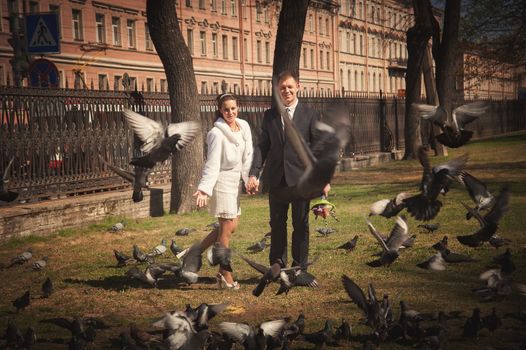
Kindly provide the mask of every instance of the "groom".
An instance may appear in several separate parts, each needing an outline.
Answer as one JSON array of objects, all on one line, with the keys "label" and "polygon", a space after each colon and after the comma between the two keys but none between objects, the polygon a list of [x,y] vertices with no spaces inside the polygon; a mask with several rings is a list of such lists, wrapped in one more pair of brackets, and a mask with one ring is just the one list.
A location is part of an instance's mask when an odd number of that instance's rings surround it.
[{"label": "groom", "polygon": [[[278,263],[284,268],[287,264],[287,215],[290,204],[292,208],[292,223],[293,227],[292,238],[292,266],[302,266],[303,270],[307,269],[309,242],[309,200],[288,201],[279,194],[296,185],[306,169],[284,133],[284,124],[278,109],[274,107],[265,111],[260,133],[259,142],[254,151],[254,156],[247,188],[250,193],[256,193],[259,187],[259,177],[264,163],[269,177],[269,198],[271,237],[271,246],[269,256],[270,264]],[[317,138],[315,124],[320,118],[320,114],[298,101],[297,94],[300,87],[299,80],[296,74],[286,71],[280,74],[277,81],[279,92],[279,97],[289,116],[307,144],[311,146]],[[331,185],[327,184],[323,190],[324,196],[328,193]]]}]

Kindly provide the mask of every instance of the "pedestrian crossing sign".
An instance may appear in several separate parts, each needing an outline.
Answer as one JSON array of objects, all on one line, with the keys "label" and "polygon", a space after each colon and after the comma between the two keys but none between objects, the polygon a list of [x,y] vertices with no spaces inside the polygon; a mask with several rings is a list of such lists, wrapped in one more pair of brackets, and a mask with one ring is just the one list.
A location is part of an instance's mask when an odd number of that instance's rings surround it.
[{"label": "pedestrian crossing sign", "polygon": [[58,13],[35,13],[26,15],[25,19],[26,35],[27,50],[29,54],[60,53],[60,45],[59,28]]}]

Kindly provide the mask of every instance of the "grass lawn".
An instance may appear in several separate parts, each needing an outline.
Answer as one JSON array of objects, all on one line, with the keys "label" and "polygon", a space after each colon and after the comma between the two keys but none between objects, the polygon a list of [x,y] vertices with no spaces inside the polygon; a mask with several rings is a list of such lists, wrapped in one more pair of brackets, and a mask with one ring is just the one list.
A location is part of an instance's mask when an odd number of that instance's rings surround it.
[{"label": "grass lawn", "polygon": [[[478,275],[491,265],[492,257],[504,251],[485,244],[479,248],[464,247],[454,237],[475,232],[479,227],[475,220],[467,221],[460,200],[470,202],[467,192],[458,184],[441,200],[444,204],[439,214],[433,221],[442,224],[434,234],[425,233],[416,226],[420,223],[408,218],[409,232],[417,235],[415,246],[402,252],[401,257],[388,268],[372,268],[365,264],[379,248],[368,231],[365,219],[371,203],[382,198],[392,198],[401,191],[416,191],[421,177],[421,165],[416,161],[400,161],[338,174],[334,179],[330,200],[335,203],[339,223],[330,218],[325,221],[311,219],[310,254],[319,256],[319,260],[308,270],[317,277],[320,288],[295,288],[287,295],[274,296],[279,286],[271,284],[258,299],[251,294],[259,276],[236,255],[233,265],[241,289],[237,291],[218,290],[212,281],[195,284],[189,287],[177,288],[168,277],[157,289],[143,287],[125,276],[128,267],[118,268],[112,250],[117,249],[131,254],[133,243],[147,251],[165,239],[175,239],[178,245],[187,246],[203,238],[208,232],[206,225],[213,221],[205,209],[184,215],[169,215],[150,219],[108,218],[105,222],[78,230],[64,230],[50,237],[31,237],[13,240],[0,247],[0,262],[7,264],[10,258],[31,247],[34,259],[49,256],[49,264],[43,271],[33,272],[28,264],[0,270],[0,335],[6,327],[8,318],[13,318],[22,329],[33,325],[40,340],[34,349],[67,349],[68,332],[55,326],[39,323],[41,319],[57,317],[93,316],[103,318],[112,328],[98,332],[93,349],[109,348],[112,341],[133,322],[146,329],[166,311],[183,309],[186,304],[230,302],[229,308],[211,321],[211,329],[216,331],[218,322],[226,321],[255,323],[285,316],[296,318],[301,310],[306,315],[306,333],[321,329],[326,319],[331,319],[337,327],[343,317],[350,322],[355,333],[365,334],[370,330],[359,323],[362,313],[345,293],[341,281],[342,274],[346,274],[365,290],[369,282],[373,283],[379,296],[387,293],[395,300],[394,313],[397,319],[399,313],[398,300],[403,299],[413,308],[422,312],[462,310],[464,316],[469,316],[474,307],[480,307],[483,316],[489,314],[494,306],[501,317],[506,313],[526,309],[526,297],[514,293],[502,301],[481,303],[471,290],[482,285]],[[500,186],[507,183],[511,188],[510,210],[502,219],[498,234],[513,241],[510,246],[516,267],[513,277],[515,282],[526,283],[526,133],[471,143],[459,150],[449,150],[449,159],[469,152],[467,171],[486,183],[492,193],[497,194]],[[448,322],[450,349],[519,349],[526,336],[524,324],[512,319],[504,319],[502,328],[491,334],[486,330],[481,331],[479,340],[459,340],[465,319]],[[234,250],[242,252],[269,231],[267,196],[242,197],[243,212],[238,230],[234,235],[231,245]],[[448,266],[445,272],[433,272],[415,267],[435,253],[430,246],[446,235],[450,237],[450,249],[473,256],[477,262]],[[28,289],[32,290],[31,306],[17,314],[11,302]],[[55,292],[47,299],[39,299],[41,285],[48,276],[55,284]],[[395,220],[373,216],[371,220],[380,232],[388,233]],[[355,236],[359,236],[358,246],[351,254],[334,248]],[[326,224],[338,231],[324,238],[314,231]],[[127,223],[123,232],[109,233],[108,228],[118,220]],[[268,264],[267,250],[261,253],[245,255],[261,263]],[[176,229],[190,227],[198,229],[186,237],[175,237]],[[205,263],[200,273],[202,277],[215,277],[216,270]],[[386,342],[381,349],[399,349],[405,346]],[[292,343],[292,348],[314,348],[309,343]],[[158,262],[176,261],[168,251]],[[431,157],[431,164],[441,163],[446,159]],[[356,342],[343,348],[361,347]]]}]

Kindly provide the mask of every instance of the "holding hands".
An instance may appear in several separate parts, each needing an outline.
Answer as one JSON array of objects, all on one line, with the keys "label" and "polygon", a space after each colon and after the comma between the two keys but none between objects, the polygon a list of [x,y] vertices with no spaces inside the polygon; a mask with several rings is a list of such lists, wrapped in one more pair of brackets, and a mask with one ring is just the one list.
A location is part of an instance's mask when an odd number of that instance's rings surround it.
[{"label": "holding hands", "polygon": [[196,204],[198,208],[204,207],[207,205],[208,199],[208,195],[205,193],[199,190],[197,190],[193,195],[195,198],[196,196]]},{"label": "holding hands", "polygon": [[247,193],[252,195],[257,193],[259,189],[259,181],[255,176],[251,176],[250,175],[249,180],[245,187],[246,187],[246,191]]}]

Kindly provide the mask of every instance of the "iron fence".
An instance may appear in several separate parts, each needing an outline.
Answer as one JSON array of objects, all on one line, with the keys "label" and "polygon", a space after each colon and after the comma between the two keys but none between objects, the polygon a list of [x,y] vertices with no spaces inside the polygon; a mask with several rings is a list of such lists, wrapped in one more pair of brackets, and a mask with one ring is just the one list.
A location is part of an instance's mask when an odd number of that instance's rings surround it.
[{"label": "iron fence", "polygon": [[[132,131],[128,127],[121,111],[126,106],[165,125],[170,121],[171,111],[169,95],[160,93],[132,93],[132,98],[124,92],[57,89],[57,90],[26,88],[0,87],[0,170],[4,170],[12,158],[14,166],[10,167],[8,188],[20,193],[18,201],[35,201],[126,188],[130,185],[105,167],[99,156],[114,165],[128,170],[131,158],[141,155]],[[333,96],[303,96],[302,101],[323,113],[337,104],[347,109],[351,126],[350,142],[342,153],[345,158],[360,154],[404,148],[404,100],[393,96],[367,95],[346,93],[345,97]],[[472,123],[476,138],[489,136],[526,128],[525,105],[517,101],[491,101],[489,113]],[[271,97],[267,95],[239,96],[240,117],[248,121],[253,131],[254,142],[256,143],[264,111],[271,106]],[[200,95],[200,108],[204,139],[214,124],[216,106],[215,95]],[[169,183],[171,175],[171,161],[156,165],[149,178],[151,184]]]}]

